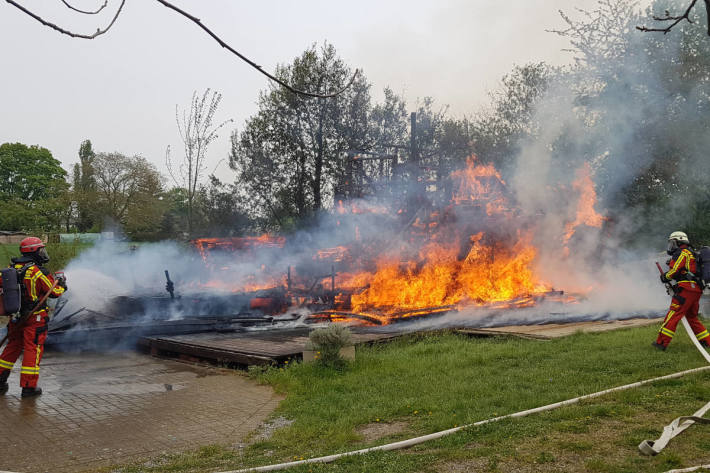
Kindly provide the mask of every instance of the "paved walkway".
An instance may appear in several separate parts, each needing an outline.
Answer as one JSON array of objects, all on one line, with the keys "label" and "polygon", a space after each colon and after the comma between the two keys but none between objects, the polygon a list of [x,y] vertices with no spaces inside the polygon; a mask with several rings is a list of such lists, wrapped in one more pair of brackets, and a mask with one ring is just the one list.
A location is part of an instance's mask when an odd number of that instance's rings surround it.
[{"label": "paved walkway", "polygon": [[197,448],[209,444],[236,444],[259,425],[281,400],[270,388],[258,385],[238,373],[159,359],[134,353],[69,355],[60,353],[47,353],[41,365],[40,385],[45,393],[39,398],[20,400],[19,363],[9,378],[10,391],[0,398],[0,428],[3,439],[0,451],[0,469],[22,472],[76,472],[114,463],[138,460],[163,453]]}]

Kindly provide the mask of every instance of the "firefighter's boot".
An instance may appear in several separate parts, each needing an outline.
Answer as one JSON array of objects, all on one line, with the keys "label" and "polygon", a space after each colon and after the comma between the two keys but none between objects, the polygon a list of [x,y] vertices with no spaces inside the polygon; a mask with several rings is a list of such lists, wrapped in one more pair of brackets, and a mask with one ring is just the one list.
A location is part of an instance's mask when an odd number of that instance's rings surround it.
[{"label": "firefighter's boot", "polygon": [[664,345],[660,343],[654,341],[651,345],[655,348],[662,351],[665,351],[667,347]]},{"label": "firefighter's boot", "polygon": [[22,398],[26,398],[38,396],[42,394],[42,389],[37,387],[33,388],[25,387],[22,388],[21,396]]},{"label": "firefighter's boot", "polygon": [[0,395],[3,395],[8,391],[9,387],[7,380],[10,374],[10,370],[4,370],[0,375]]}]

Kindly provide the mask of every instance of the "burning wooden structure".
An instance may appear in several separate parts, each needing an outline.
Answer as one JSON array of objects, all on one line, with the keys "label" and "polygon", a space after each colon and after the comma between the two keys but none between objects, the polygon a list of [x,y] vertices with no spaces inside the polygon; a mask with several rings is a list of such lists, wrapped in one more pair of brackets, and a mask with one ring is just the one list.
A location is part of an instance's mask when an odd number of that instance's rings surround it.
[{"label": "burning wooden structure", "polygon": [[[214,280],[203,283],[201,287],[223,289],[250,297],[249,309],[272,315],[299,308],[309,310],[312,320],[346,321],[378,325],[439,314],[470,306],[501,308],[527,307],[545,300],[572,302],[575,298],[555,289],[535,273],[535,260],[539,253],[534,243],[536,221],[518,210],[500,174],[492,165],[479,165],[472,157],[464,169],[453,172],[450,177],[451,196],[444,205],[436,205],[424,195],[412,210],[399,204],[356,200],[336,203],[332,216],[332,232],[340,237],[342,244],[324,248],[314,247],[303,250],[302,243],[292,243],[282,237],[269,236],[235,239],[201,239],[194,242],[208,265],[211,251],[231,252],[233,258],[249,258],[257,247],[284,254],[278,261],[296,261],[287,266],[261,265],[247,283],[230,277],[228,268]],[[566,244],[580,225],[600,227],[605,219],[594,211],[596,196],[588,169],[581,169],[573,186],[567,191],[579,196],[577,217],[568,223],[560,243]]]},{"label": "burning wooden structure", "polygon": [[[365,200],[337,201],[332,212],[315,235],[196,239],[192,242],[197,252],[196,264],[204,267],[194,279],[182,278],[174,288],[176,294],[143,294],[114,297],[99,312],[84,308],[79,314],[65,314],[50,327],[51,332],[67,336],[74,329],[115,332],[120,326],[139,328],[126,330],[141,335],[242,329],[248,326],[277,324],[283,321],[336,322],[375,326],[432,317],[474,306],[492,310],[530,307],[543,301],[572,303],[577,297],[555,289],[539,275],[536,266],[539,251],[535,244],[538,220],[520,211],[499,172],[491,165],[480,165],[472,157],[465,168],[452,172],[444,188],[451,190],[449,198],[428,198],[425,192],[406,202]],[[560,247],[566,246],[580,226],[601,227],[605,219],[594,210],[596,196],[588,168],[582,168],[566,192],[570,201],[578,200],[576,217],[570,218],[559,238]]]}]

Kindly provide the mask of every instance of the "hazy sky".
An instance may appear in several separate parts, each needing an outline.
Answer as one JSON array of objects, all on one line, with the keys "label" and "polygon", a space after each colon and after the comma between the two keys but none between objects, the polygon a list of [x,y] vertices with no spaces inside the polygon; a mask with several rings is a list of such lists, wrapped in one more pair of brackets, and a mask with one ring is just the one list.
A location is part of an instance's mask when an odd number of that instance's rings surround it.
[{"label": "hazy sky", "polygon": [[[0,1],[0,141],[43,145],[70,170],[82,139],[91,139],[95,150],[145,156],[165,174],[164,155],[167,144],[177,153],[182,149],[175,123],[175,106],[188,107],[193,90],[216,89],[225,96],[216,118],[235,120],[209,149],[210,170],[217,166],[217,176],[231,180],[232,174],[224,162],[230,131],[255,112],[258,92],[268,86],[265,77],[223,49],[194,24],[152,0],[128,0],[115,26],[107,34],[92,40],[73,39],[46,28],[7,3]],[[312,43],[331,42],[348,65],[362,69],[373,85],[373,96],[379,99],[382,88],[388,85],[414,103],[418,97],[433,96],[439,104],[449,104],[454,115],[471,114],[487,101],[487,93],[496,88],[500,78],[516,64],[541,61],[559,65],[570,62],[571,54],[561,51],[568,44],[545,29],[564,27],[558,9],[574,14],[574,7],[591,8],[597,0],[361,0],[357,1],[293,0],[240,1],[236,0],[174,0],[175,4],[195,15],[231,45],[272,72],[277,63],[288,63]],[[72,14],[57,0],[26,0],[22,3],[48,20],[86,34],[106,25],[120,2],[112,0],[100,17]],[[102,0],[72,0],[76,7],[88,9],[101,5]]]}]

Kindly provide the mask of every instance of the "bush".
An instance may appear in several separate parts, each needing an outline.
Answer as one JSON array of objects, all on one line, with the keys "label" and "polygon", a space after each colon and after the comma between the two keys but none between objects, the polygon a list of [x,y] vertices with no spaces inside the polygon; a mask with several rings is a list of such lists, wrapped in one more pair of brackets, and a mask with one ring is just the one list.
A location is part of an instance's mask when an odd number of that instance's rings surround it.
[{"label": "bush", "polygon": [[342,324],[334,323],[325,328],[320,328],[313,331],[309,334],[309,340],[306,345],[306,349],[320,352],[316,359],[322,364],[331,366],[338,365],[342,365],[344,361],[340,355],[341,349],[352,344],[352,333],[348,327]]}]

